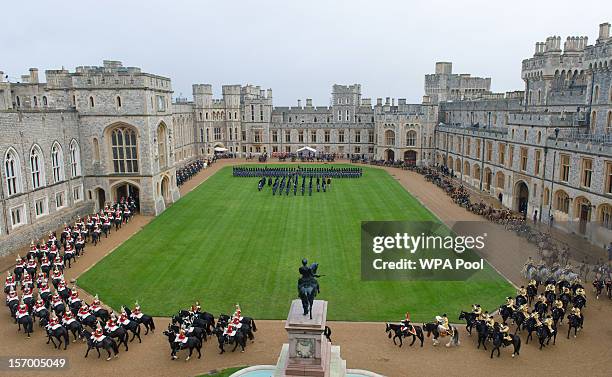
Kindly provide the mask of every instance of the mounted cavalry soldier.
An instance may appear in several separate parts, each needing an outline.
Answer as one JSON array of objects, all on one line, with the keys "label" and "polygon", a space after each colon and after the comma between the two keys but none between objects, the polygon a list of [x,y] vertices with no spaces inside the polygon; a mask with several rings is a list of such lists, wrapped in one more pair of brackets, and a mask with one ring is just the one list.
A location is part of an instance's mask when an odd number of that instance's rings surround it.
[{"label": "mounted cavalry soldier", "polygon": [[10,271],[7,271],[7,276],[5,280],[4,292],[7,293],[8,293],[12,290],[14,290],[16,286],[16,282],[14,274],[13,276]]},{"label": "mounted cavalry soldier", "polygon": [[97,294],[96,294],[92,302],[91,309],[92,312],[95,313],[101,309],[102,309],[101,303]]},{"label": "mounted cavalry soldier", "polygon": [[404,320],[400,321],[401,326],[399,331],[406,332],[412,335],[416,335],[416,331],[414,327],[411,323],[410,317],[410,313],[406,311],[406,315]]},{"label": "mounted cavalry soldier", "polygon": [[183,328],[181,328],[179,332],[176,336],[174,341],[176,342],[174,343],[185,344],[188,342],[188,338],[185,333],[185,329]]},{"label": "mounted cavalry soldier", "polygon": [[48,325],[49,329],[54,330],[59,328],[62,326],[59,319],[55,313],[56,312],[51,312],[51,313]]},{"label": "mounted cavalry soldier", "polygon": [[483,320],[482,309],[480,305],[481,304],[473,304],[472,308],[472,312],[475,316],[476,321],[477,320]]},{"label": "mounted cavalry soldier", "polygon": [[85,320],[88,316],[92,315],[90,312],[89,307],[87,304],[83,304],[79,310],[77,316],[81,322],[82,321]]},{"label": "mounted cavalry soldier", "polygon": [[73,315],[69,308],[66,308],[65,312],[64,313],[62,321],[65,326],[67,326],[69,325],[76,320]]},{"label": "mounted cavalry soldier", "polygon": [[130,321],[124,307],[122,305],[121,310],[121,314],[118,320],[118,322],[120,325],[127,326],[127,325]]},{"label": "mounted cavalry soldier", "polygon": [[11,289],[8,294],[6,299],[6,303],[9,308],[14,301],[19,302],[19,298],[15,290],[13,289]]},{"label": "mounted cavalry soldier", "polygon": [[485,311],[483,315],[483,318],[486,324],[489,328],[493,329],[495,325],[495,321],[492,315],[489,314],[488,311]]},{"label": "mounted cavalry soldier", "polygon": [[509,295],[506,299],[506,303],[505,306],[513,311],[516,310],[515,304],[515,300],[511,297]]},{"label": "mounted cavalry soldier", "polygon": [[449,325],[449,321],[446,314],[441,315],[443,316],[436,316],[436,321],[438,324],[438,328],[440,333],[442,334],[446,334],[453,337],[453,333],[450,326]]},{"label": "mounted cavalry soldier", "polygon": [[142,318],[143,314],[141,311],[141,308],[137,301],[135,304],[135,305],[134,309],[131,314],[132,319],[133,318],[138,319]]},{"label": "mounted cavalry soldier", "polygon": [[510,330],[509,326],[504,324],[503,323],[500,327],[500,331],[503,335],[503,339],[507,341],[512,342],[512,338],[509,332]]},{"label": "mounted cavalry soldier", "polygon": [[73,287],[70,294],[69,303],[71,305],[77,302],[79,302],[82,300],[79,298],[79,294],[77,289],[75,288],[77,287]]},{"label": "mounted cavalry soldier", "polygon": [[29,315],[28,306],[25,304],[23,299],[22,299],[17,309],[16,315],[16,319],[19,319],[27,315]]},{"label": "mounted cavalry soldier", "polygon": [[106,323],[105,327],[107,331],[111,333],[115,331],[119,328],[119,324],[117,322],[117,318],[115,314],[113,313],[110,317]]},{"label": "mounted cavalry soldier", "polygon": [[584,318],[582,314],[580,309],[578,307],[574,307],[571,309],[571,313],[579,318],[580,326],[581,327],[583,326],[583,322]]},{"label": "mounted cavalry soldier", "polygon": [[91,336],[91,339],[95,342],[102,342],[106,337],[100,324],[99,322],[96,329],[94,332]]},{"label": "mounted cavalry soldier", "polygon": [[543,326],[544,325],[547,326],[548,329],[550,334],[554,334],[555,330],[553,328],[553,321],[552,317],[548,316],[542,321]]}]

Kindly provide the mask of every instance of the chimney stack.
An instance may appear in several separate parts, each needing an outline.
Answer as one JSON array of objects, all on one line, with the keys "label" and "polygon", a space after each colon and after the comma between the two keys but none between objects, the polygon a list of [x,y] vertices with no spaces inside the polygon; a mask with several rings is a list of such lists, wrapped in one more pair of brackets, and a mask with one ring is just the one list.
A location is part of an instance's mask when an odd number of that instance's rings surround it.
[{"label": "chimney stack", "polygon": [[36,68],[31,68],[29,69],[30,75],[29,82],[35,84],[39,83],[38,73],[38,69]]},{"label": "chimney stack", "polygon": [[302,108],[300,107],[302,107],[301,103],[301,99],[298,99],[298,107]]},{"label": "chimney stack", "polygon": [[599,25],[599,36],[597,42],[601,42],[605,41],[610,38],[610,23],[603,23]]},{"label": "chimney stack", "polygon": [[307,98],[306,101],[306,106],[308,107],[312,107],[312,100],[311,98]]}]

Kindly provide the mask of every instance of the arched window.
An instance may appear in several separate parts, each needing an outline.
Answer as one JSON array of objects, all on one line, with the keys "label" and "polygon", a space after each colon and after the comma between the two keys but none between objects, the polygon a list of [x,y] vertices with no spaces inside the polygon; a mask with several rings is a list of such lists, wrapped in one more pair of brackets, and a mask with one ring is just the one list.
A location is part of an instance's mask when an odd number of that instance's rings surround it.
[{"label": "arched window", "polygon": [[111,144],[113,163],[113,169],[115,173],[134,173],[138,172],[138,166],[137,143],[136,133],[134,129],[126,127],[116,127],[111,133]]},{"label": "arched window", "polygon": [[158,146],[158,155],[159,167],[160,169],[166,167],[167,163],[166,154],[166,128],[163,123],[158,126],[157,132]]},{"label": "arched window", "polygon": [[607,117],[606,130],[607,133],[612,133],[612,111],[608,111]]},{"label": "arched window", "polygon": [[569,211],[569,204],[570,202],[568,194],[564,191],[560,190],[555,193],[555,202],[554,200],[555,209],[559,211],[567,214]]},{"label": "arched window", "polygon": [[540,143],[541,141],[541,131],[538,131],[537,138],[537,143]]},{"label": "arched window", "polygon": [[395,145],[395,132],[391,130],[387,130],[386,132],[385,130],[385,139],[386,145],[393,146],[391,145]]},{"label": "arched window", "polygon": [[37,107],[38,105],[38,101],[37,96],[34,96],[33,99],[33,103],[34,107]]},{"label": "arched window", "polygon": [[89,97],[89,101],[90,107],[92,107],[93,108],[95,104],[94,102],[94,98],[91,96]]},{"label": "arched window", "polygon": [[62,149],[59,143],[55,142],[52,147],[51,153],[52,161],[52,169],[53,173],[54,183],[60,182],[60,181],[64,180],[64,175],[63,156]]},{"label": "arched window", "polygon": [[592,111],[591,116],[590,123],[591,121],[591,130],[595,130],[596,128],[596,121],[597,115],[596,111]]},{"label": "arched window", "polygon": [[416,131],[412,130],[411,130],[407,132],[406,137],[406,146],[412,147],[416,145]]},{"label": "arched window", "polygon": [[39,188],[45,185],[44,168],[44,163],[42,151],[38,145],[32,147],[30,155],[30,165],[32,181],[32,188],[35,189]]},{"label": "arched window", "polygon": [[4,164],[5,170],[5,179],[7,188],[7,192],[8,196],[11,196],[21,192],[21,184],[20,167],[18,155],[14,149],[10,148],[7,152],[5,156]]},{"label": "arched window", "polygon": [[599,86],[595,86],[594,91],[593,99],[593,103],[597,103],[599,98]]},{"label": "arched window", "polygon": [[116,103],[118,108],[121,108],[122,107],[122,103],[121,98],[122,97],[118,96],[116,98]]},{"label": "arched window", "polygon": [[550,192],[548,188],[545,188],[544,190],[543,201],[543,205],[549,205],[550,196]]},{"label": "arched window", "polygon": [[20,97],[18,96],[16,96],[16,106],[19,107],[20,107]]},{"label": "arched window", "polygon": [[80,151],[78,144],[75,139],[70,144],[70,157],[71,173],[72,177],[76,177],[81,175]]},{"label": "arched window", "polygon": [[44,107],[48,106],[48,101],[46,96],[44,96],[42,97],[43,101],[43,106],[46,106]]}]

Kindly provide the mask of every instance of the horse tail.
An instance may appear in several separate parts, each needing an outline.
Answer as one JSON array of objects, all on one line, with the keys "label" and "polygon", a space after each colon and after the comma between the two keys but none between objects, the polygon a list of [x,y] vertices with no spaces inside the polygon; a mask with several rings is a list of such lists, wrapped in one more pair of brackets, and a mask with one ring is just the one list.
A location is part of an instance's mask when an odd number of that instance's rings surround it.
[{"label": "horse tail", "polygon": [[516,336],[515,338],[514,336],[514,350],[516,355],[519,355],[520,350],[521,346],[521,341],[520,337]]},{"label": "horse tail", "polygon": [[455,344],[458,344],[459,340],[459,332],[457,328],[453,326],[453,340]]},{"label": "horse tail", "polygon": [[255,331],[256,333],[257,329],[254,319],[251,319],[251,325],[254,333]]},{"label": "horse tail", "polygon": [[151,330],[155,330],[155,326],[154,322],[153,317],[150,317],[150,326]]},{"label": "horse tail", "polygon": [[[70,340],[69,342],[69,335],[67,330],[63,331],[61,335],[63,336],[65,344],[69,344]],[[59,337],[58,338],[59,340]]]}]

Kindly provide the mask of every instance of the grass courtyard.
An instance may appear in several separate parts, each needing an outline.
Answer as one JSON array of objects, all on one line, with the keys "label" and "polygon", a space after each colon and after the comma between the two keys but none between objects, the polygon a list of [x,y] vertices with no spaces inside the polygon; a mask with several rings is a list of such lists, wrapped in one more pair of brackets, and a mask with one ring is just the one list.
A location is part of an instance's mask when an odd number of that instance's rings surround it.
[{"label": "grass courtyard", "polygon": [[122,305],[133,305],[137,299],[146,314],[168,316],[198,300],[204,309],[215,314],[231,312],[235,303],[240,303],[244,314],[259,319],[285,319],[291,299],[297,298],[298,268],[303,257],[319,263],[321,294],[317,297],[329,301],[328,319],[355,321],[391,321],[401,319],[406,311],[410,311],[414,321],[430,321],[436,314],[447,313],[454,322],[460,310],[468,310],[473,303],[480,303],[487,310],[493,310],[508,295],[514,293],[512,287],[488,265],[473,281],[449,282],[361,281],[360,256],[360,223],[365,220],[436,220],[435,216],[424,207],[384,170],[364,167],[364,177],[357,179],[334,179],[331,191],[302,197],[298,189],[298,196],[272,196],[269,188],[257,192],[257,178],[233,178],[230,167],[225,167],[184,197],[78,279],[79,286],[93,294],[98,294],[104,303],[117,309]]}]

